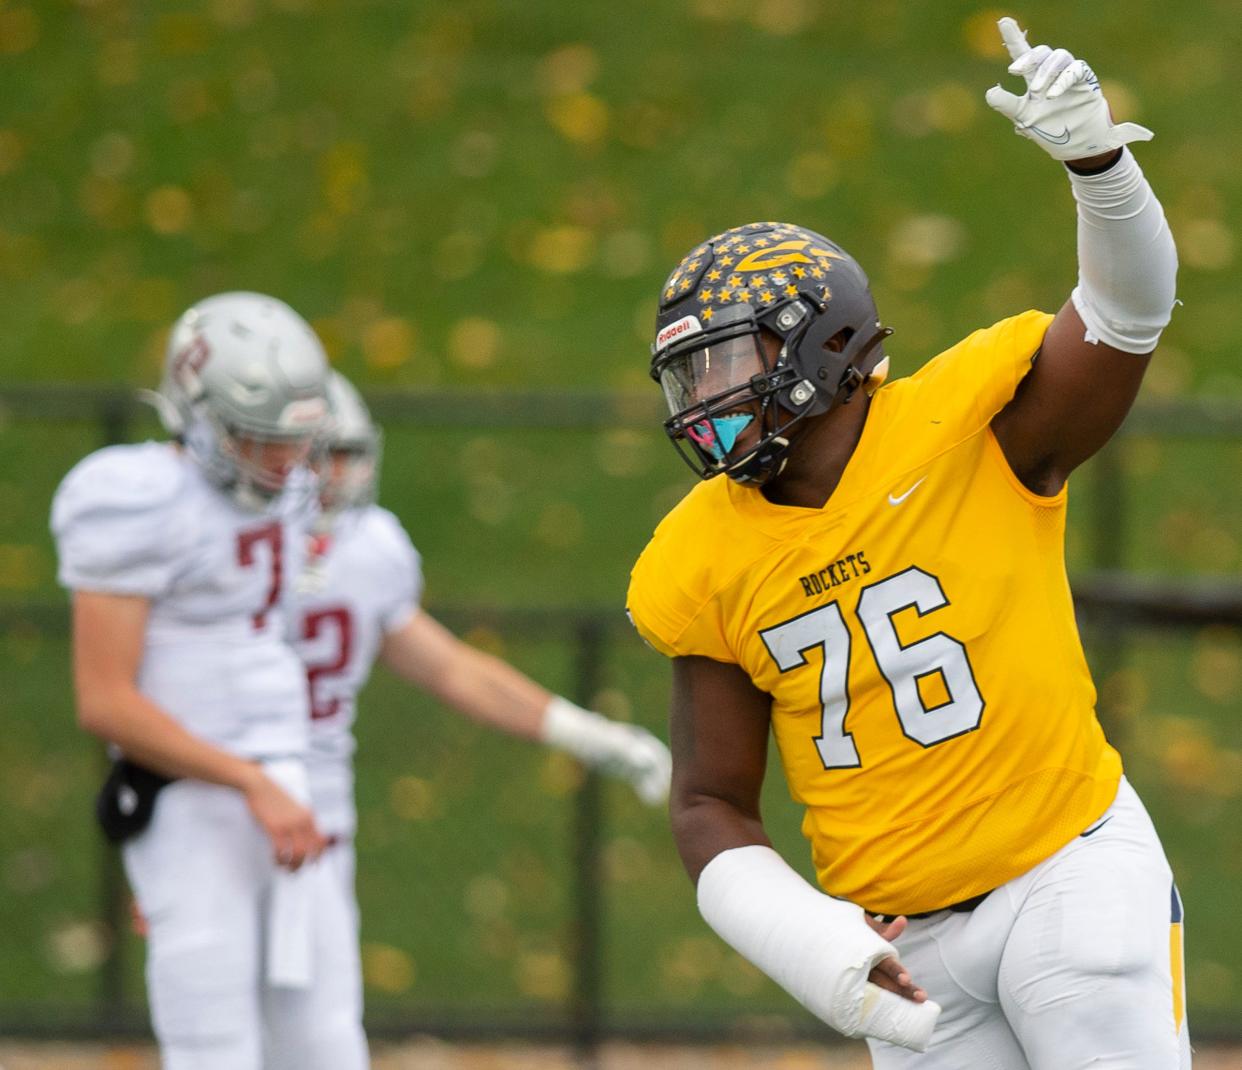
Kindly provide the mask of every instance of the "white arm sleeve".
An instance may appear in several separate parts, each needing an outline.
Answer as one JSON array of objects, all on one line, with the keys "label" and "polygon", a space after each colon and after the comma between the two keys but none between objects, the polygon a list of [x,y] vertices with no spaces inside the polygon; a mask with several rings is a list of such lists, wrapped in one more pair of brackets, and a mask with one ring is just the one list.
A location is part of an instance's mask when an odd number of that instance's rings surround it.
[{"label": "white arm sleeve", "polygon": [[770,847],[751,845],[723,851],[710,861],[699,876],[697,896],[701,915],[723,940],[773,979],[812,1013],[846,1036],[871,1036],[918,1051],[926,1050],[941,1009],[935,1002],[915,1003],[868,982],[869,971],[883,958],[896,955],[896,949],[867,926],[861,907],[830,897],[811,887]]},{"label": "white arm sleeve", "polygon": [[1086,341],[1094,343],[1102,342],[1128,353],[1145,354],[1154,350],[1163,329],[1168,324],[1174,302],[1177,265],[1176,247],[1160,204],[1129,149],[1123,147],[1121,157],[1109,170],[1091,176],[1067,172],[1078,207],[1078,241],[1079,279],[1071,300],[1087,328]]}]

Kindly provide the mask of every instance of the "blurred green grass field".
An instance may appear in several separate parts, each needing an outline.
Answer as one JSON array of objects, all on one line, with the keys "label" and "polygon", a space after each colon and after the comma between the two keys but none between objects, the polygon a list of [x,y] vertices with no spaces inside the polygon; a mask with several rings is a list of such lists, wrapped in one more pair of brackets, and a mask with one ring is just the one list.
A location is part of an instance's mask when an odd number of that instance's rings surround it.
[{"label": "blurred green grass field", "polygon": [[[900,375],[970,330],[1027,307],[1056,308],[1075,281],[1072,200],[1058,168],[984,107],[981,93],[1004,72],[992,8],[956,0],[851,4],[814,0],[682,0],[606,6],[546,0],[403,4],[376,0],[223,0],[180,3],[0,1],[0,382],[153,383],[169,323],[186,304],[222,288],[276,292],[314,321],[338,366],[364,386],[644,390],[655,290],[681,253],[710,232],[757,218],[787,218],[831,234],[869,270]],[[378,675],[364,697],[360,736],[360,869],[370,1006],[556,1008],[569,983],[565,905],[574,770],[530,747],[485,735]],[[383,494],[423,551],[430,606],[615,607],[619,620],[601,701],[659,731],[664,715],[667,667],[629,635],[619,617],[629,567],[659,517],[688,486],[688,476],[658,432],[462,429],[388,428]],[[1136,151],[1163,200],[1180,245],[1180,308],[1149,374],[1143,396],[1242,399],[1235,232],[1242,194],[1235,158],[1242,120],[1229,78],[1242,33],[1242,4],[1083,5],[1060,1],[1011,12],[1094,63],[1117,114],[1158,132]],[[1231,913],[1242,859],[1242,650],[1237,633],[1137,634],[1101,684],[1133,779],[1155,813],[1187,899],[1192,1015],[1226,1025],[1242,1018],[1242,937],[1209,921]],[[0,1008],[29,1000],[85,1004],[97,986],[100,937],[91,927],[99,849],[86,815],[100,759],[72,724],[64,637],[18,623],[1,636],[0,910],[9,939],[0,962]],[[713,940],[696,916],[662,819],[606,787],[606,996],[618,1013],[684,1015],[702,1020],[786,1012],[790,1003]],[[1128,515],[1122,565],[1145,572],[1237,576],[1242,565],[1242,444],[1143,439],[1124,444]],[[0,599],[58,599],[46,517],[52,491],[67,468],[101,441],[96,426],[0,414]],[[487,631],[474,635],[555,688],[574,686],[566,642]],[[1074,480],[1069,562],[1079,572],[1096,563],[1091,471]],[[805,864],[792,807],[774,775],[768,808],[782,848]]]}]

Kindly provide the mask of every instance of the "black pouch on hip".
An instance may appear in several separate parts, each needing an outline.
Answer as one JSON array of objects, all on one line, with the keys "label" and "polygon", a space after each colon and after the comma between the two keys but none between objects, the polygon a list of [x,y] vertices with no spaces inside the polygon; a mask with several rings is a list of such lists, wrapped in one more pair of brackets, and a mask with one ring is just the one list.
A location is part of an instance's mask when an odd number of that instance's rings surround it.
[{"label": "black pouch on hip", "polygon": [[108,776],[96,797],[95,813],[105,837],[114,844],[120,844],[142,831],[150,822],[158,793],[175,778],[166,777],[121,757],[114,761]]}]

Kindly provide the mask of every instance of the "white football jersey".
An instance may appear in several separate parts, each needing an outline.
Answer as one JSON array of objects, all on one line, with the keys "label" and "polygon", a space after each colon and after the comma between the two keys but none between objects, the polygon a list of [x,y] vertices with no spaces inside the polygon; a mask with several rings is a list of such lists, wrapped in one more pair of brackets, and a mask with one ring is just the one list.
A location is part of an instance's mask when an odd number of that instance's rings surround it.
[{"label": "white football jersey", "polygon": [[405,625],[416,612],[422,592],[421,559],[395,515],[374,505],[345,512],[334,521],[330,535],[315,537],[308,570],[295,595],[294,641],[305,668],[310,698],[310,768],[312,804],[323,832],[351,836],[355,827],[352,763],[356,698],[367,681],[385,636]]},{"label": "white football jersey", "polygon": [[233,753],[250,757],[304,754],[307,744],[308,703],[302,666],[287,640],[286,601],[294,578],[301,572],[310,512],[306,487],[286,492],[261,514],[244,510],[212,484],[191,458],[169,442],[105,447],[80,461],[63,480],[53,500],[51,526],[58,546],[60,583],[68,589],[143,596],[151,601],[138,688],[196,735]]}]

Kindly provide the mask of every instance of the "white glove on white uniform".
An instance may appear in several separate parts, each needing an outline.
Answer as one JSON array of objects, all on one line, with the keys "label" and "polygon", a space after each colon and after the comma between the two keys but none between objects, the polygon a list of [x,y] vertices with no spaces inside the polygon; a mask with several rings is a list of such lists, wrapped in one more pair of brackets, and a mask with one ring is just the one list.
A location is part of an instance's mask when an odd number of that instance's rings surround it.
[{"label": "white glove on white uniform", "polygon": [[668,796],[671,774],[671,757],[667,747],[648,731],[637,726],[611,720],[597,713],[583,709],[559,696],[553,696],[546,709],[542,729],[542,741],[568,752],[589,766],[628,781],[643,802],[652,806],[662,803]]},{"label": "white glove on white uniform", "polygon": [[1012,60],[1008,73],[1024,77],[1028,91],[1019,97],[996,85],[986,92],[986,103],[1013,122],[1017,133],[1036,142],[1055,159],[1066,161],[1082,159],[1115,150],[1132,141],[1152,139],[1152,131],[1135,123],[1114,124],[1096,76],[1089,66],[1064,49],[1051,49],[1048,45],[1028,46],[1025,33],[1013,18],[1003,17],[997,23]]}]

